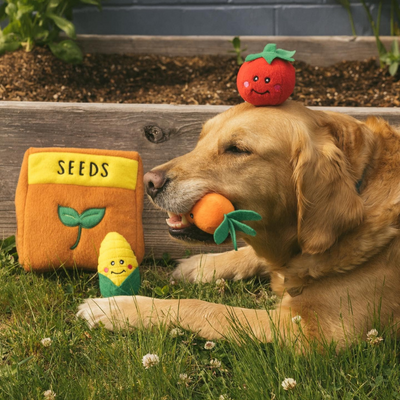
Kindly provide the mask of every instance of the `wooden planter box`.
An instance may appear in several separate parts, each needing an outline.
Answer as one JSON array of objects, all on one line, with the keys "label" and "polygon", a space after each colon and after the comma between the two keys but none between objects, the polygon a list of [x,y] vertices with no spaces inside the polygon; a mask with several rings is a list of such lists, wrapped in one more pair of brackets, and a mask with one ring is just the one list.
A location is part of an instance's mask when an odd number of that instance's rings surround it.
[{"label": "wooden planter box", "polygon": [[[104,35],[79,35],[78,42],[85,53],[122,54],[149,54],[171,56],[192,56],[209,55],[232,56],[231,36],[142,36]],[[241,36],[242,48],[247,48],[243,55],[260,52],[267,43],[276,43],[278,47],[288,50],[296,50],[295,59],[317,66],[328,66],[344,60],[350,61],[355,60],[361,61],[373,57],[379,57],[374,37],[332,36],[313,36],[295,37],[273,36]],[[382,42],[388,49],[394,39],[393,37],[381,37]]]},{"label": "wooden planter box", "polygon": [[[14,204],[14,195],[24,151],[30,147],[65,147],[98,148],[121,150],[138,150],[143,158],[145,172],[155,166],[186,153],[194,148],[203,123],[208,119],[228,108],[224,106],[186,106],[66,103],[0,102],[0,236],[6,237],[15,233],[16,227]],[[187,247],[169,238],[165,221],[166,215],[153,207],[146,198],[143,218],[147,256],[152,254],[157,258],[167,253],[174,258],[184,257]],[[371,115],[381,116],[393,124],[400,124],[400,109],[376,108],[346,108],[316,107],[315,109],[338,111],[351,115],[362,120]],[[212,246],[211,251],[216,252],[233,248],[231,246]],[[192,253],[211,250],[208,247],[190,247]]]}]

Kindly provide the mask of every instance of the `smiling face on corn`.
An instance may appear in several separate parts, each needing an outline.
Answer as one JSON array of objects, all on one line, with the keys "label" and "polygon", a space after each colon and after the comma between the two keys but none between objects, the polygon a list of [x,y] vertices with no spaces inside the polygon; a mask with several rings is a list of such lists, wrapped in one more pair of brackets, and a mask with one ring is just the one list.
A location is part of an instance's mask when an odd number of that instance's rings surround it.
[{"label": "smiling face on corn", "polygon": [[138,266],[137,260],[129,244],[122,235],[115,232],[108,233],[101,245],[99,255],[99,259],[98,272],[111,280],[116,286],[120,286],[125,280]]}]

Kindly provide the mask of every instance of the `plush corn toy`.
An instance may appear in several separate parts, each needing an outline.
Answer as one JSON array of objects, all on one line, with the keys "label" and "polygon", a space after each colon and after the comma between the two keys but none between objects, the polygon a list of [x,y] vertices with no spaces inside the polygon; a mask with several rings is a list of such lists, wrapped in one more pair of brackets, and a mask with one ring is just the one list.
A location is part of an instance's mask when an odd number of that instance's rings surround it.
[{"label": "plush corn toy", "polygon": [[254,221],[261,220],[261,216],[256,212],[248,210],[235,210],[233,205],[228,199],[221,195],[216,193],[209,193],[197,202],[188,215],[186,215],[188,221],[194,224],[200,229],[206,232],[214,235],[214,240],[216,244],[220,244],[224,242],[230,234],[235,249],[237,251],[236,230],[241,231],[251,236],[256,236],[255,230],[240,221]]},{"label": "plush corn toy", "polygon": [[237,80],[237,88],[242,98],[246,101],[256,106],[275,105],[281,104],[292,94],[295,84],[295,69],[291,63],[294,61],[293,56],[296,51],[288,51],[276,48],[276,44],[267,44],[262,53],[252,54],[248,55],[245,60],[238,73]]},{"label": "plush corn toy", "polygon": [[109,232],[102,242],[100,248],[98,262],[98,269],[100,289],[101,293],[104,297],[108,297],[120,295],[132,295],[138,293],[140,286],[140,276],[137,259],[131,247],[124,237],[116,232]]}]

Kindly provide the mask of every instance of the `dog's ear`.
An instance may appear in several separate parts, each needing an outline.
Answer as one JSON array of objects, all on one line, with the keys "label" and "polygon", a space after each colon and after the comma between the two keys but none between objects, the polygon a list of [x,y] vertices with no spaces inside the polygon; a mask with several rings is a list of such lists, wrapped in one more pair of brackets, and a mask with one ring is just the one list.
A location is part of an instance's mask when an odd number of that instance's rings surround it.
[{"label": "dog's ear", "polygon": [[363,204],[356,188],[356,179],[353,174],[344,154],[334,143],[334,138],[329,133],[329,127],[319,128],[317,133],[312,135],[306,134],[299,134],[299,142],[295,147],[292,161],[294,168],[294,179],[297,197],[298,216],[298,226],[297,230],[299,243],[304,253],[314,254],[323,252],[330,248],[341,234],[355,227],[361,223],[363,216]]}]

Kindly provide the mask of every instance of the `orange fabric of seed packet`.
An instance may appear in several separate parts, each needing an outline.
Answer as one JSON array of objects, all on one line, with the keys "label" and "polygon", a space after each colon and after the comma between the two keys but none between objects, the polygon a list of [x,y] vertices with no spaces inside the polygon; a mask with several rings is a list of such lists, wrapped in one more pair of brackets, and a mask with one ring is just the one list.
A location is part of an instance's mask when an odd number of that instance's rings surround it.
[{"label": "orange fabric of seed packet", "polygon": [[42,272],[62,267],[69,268],[77,267],[88,271],[97,271],[99,250],[102,241],[109,232],[117,232],[125,238],[134,252],[139,264],[144,256],[144,242],[142,222],[143,200],[143,170],[141,158],[137,152],[89,149],[57,148],[31,148],[26,151],[22,165],[15,198],[17,221],[17,249],[20,262],[24,269]]}]

